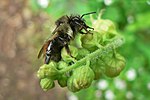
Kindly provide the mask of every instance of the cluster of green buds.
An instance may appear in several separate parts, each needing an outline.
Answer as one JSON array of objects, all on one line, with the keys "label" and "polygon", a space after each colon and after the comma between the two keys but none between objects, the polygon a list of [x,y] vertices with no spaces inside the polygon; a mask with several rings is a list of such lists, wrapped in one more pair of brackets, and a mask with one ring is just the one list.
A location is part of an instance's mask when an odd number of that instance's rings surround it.
[{"label": "cluster of green buds", "polygon": [[119,54],[116,50],[119,47],[124,43],[124,38],[117,33],[115,26],[110,20],[105,20],[100,18],[101,16],[101,12],[96,20],[91,16],[92,27],[94,27],[94,31],[91,31],[92,34],[83,34],[85,35],[78,34],[75,39],[75,40],[71,42],[69,47],[71,51],[71,53],[73,57],[70,57],[64,48],[61,52],[62,60],[57,63],[52,61],[47,65],[42,65],[39,69],[37,73],[37,77],[38,76],[40,80],[40,84],[43,90],[47,91],[48,90],[54,87],[55,85],[54,81],[57,81],[60,86],[63,87],[67,87],[70,91],[75,92],[76,92],[89,87],[94,80],[96,80],[100,79],[102,75],[104,75],[112,78],[118,76],[125,66],[125,61],[124,57]]}]

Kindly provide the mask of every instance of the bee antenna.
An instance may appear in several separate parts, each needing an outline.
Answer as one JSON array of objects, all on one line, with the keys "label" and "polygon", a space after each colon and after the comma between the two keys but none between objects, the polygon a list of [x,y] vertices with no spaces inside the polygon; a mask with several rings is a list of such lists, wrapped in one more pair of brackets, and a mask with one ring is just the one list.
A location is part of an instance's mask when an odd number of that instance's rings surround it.
[{"label": "bee antenna", "polygon": [[91,12],[89,13],[83,14],[81,17],[81,18],[85,16],[86,15],[93,14],[97,12]]}]

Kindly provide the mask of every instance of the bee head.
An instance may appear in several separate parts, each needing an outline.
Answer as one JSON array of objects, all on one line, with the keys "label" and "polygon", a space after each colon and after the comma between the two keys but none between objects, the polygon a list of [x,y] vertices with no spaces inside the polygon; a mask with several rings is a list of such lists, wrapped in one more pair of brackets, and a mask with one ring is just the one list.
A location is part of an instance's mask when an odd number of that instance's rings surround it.
[{"label": "bee head", "polygon": [[80,16],[70,16],[70,18],[69,22],[71,27],[74,28],[75,31],[78,31],[82,29],[82,28],[87,26],[84,19],[82,18],[86,15],[92,14],[97,12],[89,12],[91,13],[87,13]]}]

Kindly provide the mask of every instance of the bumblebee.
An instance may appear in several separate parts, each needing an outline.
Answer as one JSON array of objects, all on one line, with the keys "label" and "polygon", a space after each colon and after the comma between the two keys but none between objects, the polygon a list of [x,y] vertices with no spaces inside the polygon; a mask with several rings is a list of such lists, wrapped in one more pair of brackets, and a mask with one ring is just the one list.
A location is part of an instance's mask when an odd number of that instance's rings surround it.
[{"label": "bumblebee", "polygon": [[[61,17],[55,22],[56,26],[55,30],[51,33],[53,34],[51,38],[46,41],[42,47],[38,55],[38,58],[40,58],[42,54],[45,58],[45,62],[43,63],[47,64],[52,60],[56,62],[59,62],[61,59],[61,51],[64,46],[68,54],[72,57],[74,57],[71,54],[70,50],[68,46],[70,41],[74,39],[77,33],[85,34],[89,33],[89,30],[87,29],[91,29],[94,30],[94,28],[92,28],[87,25],[86,24],[84,19],[82,18],[86,15],[93,14],[97,12],[89,12],[91,13],[87,13],[80,16],[81,15],[73,15],[69,16],[65,15]],[[85,32],[84,32],[81,30],[85,30]]]}]

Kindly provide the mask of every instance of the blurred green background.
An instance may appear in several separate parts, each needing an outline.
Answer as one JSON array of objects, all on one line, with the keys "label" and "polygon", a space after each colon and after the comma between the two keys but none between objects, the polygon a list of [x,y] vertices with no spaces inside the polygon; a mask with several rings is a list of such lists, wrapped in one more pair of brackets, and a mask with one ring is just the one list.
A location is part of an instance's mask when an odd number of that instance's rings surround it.
[{"label": "blurred green background", "polygon": [[[149,96],[150,88],[150,23],[150,0],[3,0],[0,4],[0,70],[0,100],[66,100],[150,100],[150,94]],[[81,91],[77,93],[73,93],[69,92],[66,88],[61,88],[57,84],[55,88],[47,92],[43,92],[39,85],[39,82],[36,76],[36,72],[39,67],[43,63],[42,60],[37,60],[37,55],[40,48],[44,41],[49,37],[55,26],[54,25],[55,20],[56,20],[63,15],[68,14],[83,14],[88,12],[95,11],[99,13],[101,9],[106,9],[102,16],[103,19],[109,19],[113,21],[116,25],[118,32],[124,36],[126,40],[125,44],[118,50],[126,59],[126,66],[125,68],[118,77],[112,79],[104,76],[99,80],[94,82],[90,88]],[[85,17],[86,21],[90,24],[90,17]],[[96,18],[96,14],[94,17]]]}]

